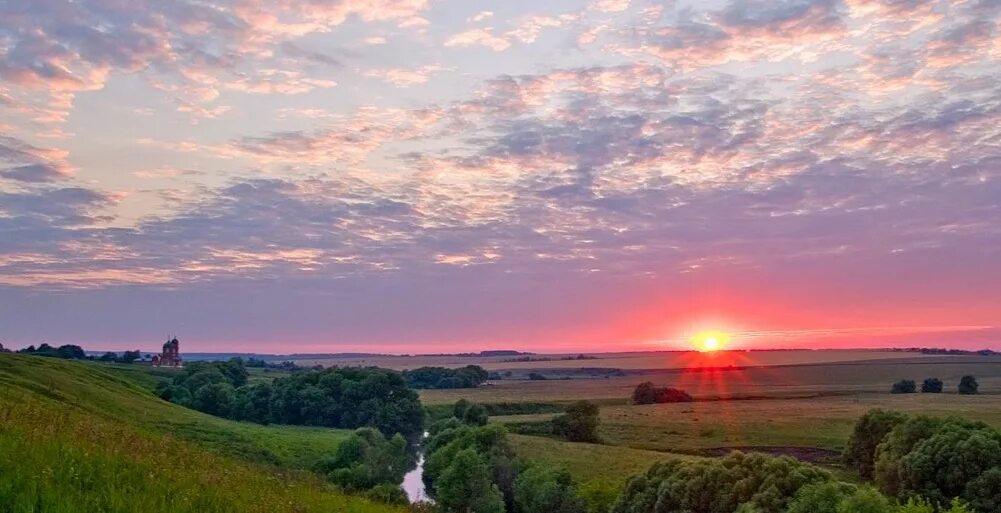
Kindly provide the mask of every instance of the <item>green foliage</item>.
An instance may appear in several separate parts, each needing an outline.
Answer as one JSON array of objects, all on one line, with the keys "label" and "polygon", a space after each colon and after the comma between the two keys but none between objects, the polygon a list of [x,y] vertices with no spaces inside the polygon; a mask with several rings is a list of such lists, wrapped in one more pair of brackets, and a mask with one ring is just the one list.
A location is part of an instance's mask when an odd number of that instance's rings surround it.
[{"label": "green foliage", "polygon": [[844,454],[845,463],[851,468],[855,469],[863,479],[871,479],[874,474],[877,447],[891,430],[907,418],[899,413],[876,409],[868,412],[857,421],[847,444]]},{"label": "green foliage", "polygon": [[597,405],[588,401],[579,401],[570,405],[564,414],[553,419],[553,433],[573,442],[598,442],[599,409]]},{"label": "green foliage", "polygon": [[958,386],[958,391],[960,394],[969,395],[977,394],[979,386],[975,377],[971,375],[966,375],[962,377],[960,382]]},{"label": "green foliage", "polygon": [[488,421],[488,416],[485,407],[479,404],[472,404],[465,410],[461,419],[466,424],[478,426],[486,425]]},{"label": "green foliage", "polygon": [[891,389],[891,393],[898,394],[912,393],[916,392],[916,384],[914,380],[905,379],[894,383]]},{"label": "green foliage", "polygon": [[692,461],[674,460],[656,464],[645,474],[632,478],[611,511],[615,513],[731,513],[738,511],[758,511],[762,513],[782,513],[803,486],[831,480],[830,475],[822,470],[786,457],[772,457],[761,454],[747,454],[735,452],[724,458]]},{"label": "green foliage", "polygon": [[579,492],[581,496],[585,501],[587,513],[607,513],[612,507],[619,495],[620,488],[606,481],[592,481],[584,484],[579,487]]},{"label": "green foliage", "polygon": [[490,472],[491,480],[503,494],[504,500],[509,504],[513,503],[513,494],[514,480],[517,473],[517,464],[514,457],[514,453],[503,427],[498,425],[488,425],[480,427],[462,425],[452,428],[444,429],[425,442],[425,456],[423,480],[429,493],[435,498],[443,486],[438,481],[460,452],[469,448],[482,458]]},{"label": "green foliage", "polygon": [[448,513],[505,513],[505,503],[501,492],[491,479],[491,469],[481,456],[474,449],[463,449],[455,454],[450,463],[443,471],[436,489],[436,498],[442,510]]},{"label": "green foliage", "polygon": [[409,503],[409,499],[405,491],[399,485],[384,483],[376,486],[366,491],[363,495],[371,500],[386,504],[404,506]]},{"label": "green foliage", "polygon": [[583,513],[586,509],[585,501],[577,491],[571,475],[564,469],[556,470],[539,466],[530,467],[519,474],[514,483],[514,494],[516,507],[520,513]]},{"label": "green foliage", "polygon": [[347,439],[339,445],[333,458],[322,461],[317,465],[316,470],[328,476],[331,481],[348,490],[367,490],[383,484],[398,485],[408,470],[413,467],[413,456],[408,451],[407,441],[399,434],[387,439],[382,433],[372,428],[362,428],[357,430]]},{"label": "green foliage", "polygon": [[837,506],[836,513],[891,513],[895,508],[893,504],[883,495],[876,490],[870,487],[863,487],[858,489],[853,493],[844,497]]},{"label": "green foliage", "polygon": [[449,389],[474,388],[487,381],[489,374],[482,367],[475,365],[469,365],[464,367],[456,369],[440,367],[421,367],[416,369],[403,371],[403,375],[410,387],[418,389]]},{"label": "green foliage", "polygon": [[940,379],[936,378],[926,378],[922,384],[921,389],[921,393],[941,393],[943,390],[943,383]]},{"label": "green foliage", "polygon": [[87,357],[84,351],[80,346],[70,344],[54,347],[46,343],[43,343],[37,348],[33,345],[21,350],[17,351],[18,353],[39,356],[67,359],[86,359]]},{"label": "green foliage", "polygon": [[839,506],[844,499],[855,491],[855,487],[841,482],[829,481],[806,485],[797,492],[786,513],[838,513]]},{"label": "green foliage", "polygon": [[651,382],[647,381],[640,384],[634,389],[632,396],[632,403],[637,405],[662,403],[685,402],[690,402],[694,400],[689,394],[682,390],[664,387],[657,387]]},{"label": "green foliage", "polygon": [[267,383],[248,383],[248,373],[241,359],[234,358],[226,362],[198,363],[189,365],[168,384],[158,386],[157,393],[163,399],[215,415],[263,424],[269,423],[352,428],[372,426],[389,435],[399,432],[415,440],[422,430],[423,413],[416,393],[408,388],[399,373],[385,369],[333,368],[298,372]]}]

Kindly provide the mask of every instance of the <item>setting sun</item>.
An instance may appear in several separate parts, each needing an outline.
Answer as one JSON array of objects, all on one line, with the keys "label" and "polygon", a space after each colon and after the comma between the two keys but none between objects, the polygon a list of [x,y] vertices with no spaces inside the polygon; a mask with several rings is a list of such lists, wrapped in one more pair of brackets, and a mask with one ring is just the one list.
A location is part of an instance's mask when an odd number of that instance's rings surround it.
[{"label": "setting sun", "polygon": [[718,331],[703,331],[694,335],[691,339],[691,341],[696,350],[703,352],[708,352],[717,351],[725,348],[725,346],[729,341],[730,337],[727,333]]}]

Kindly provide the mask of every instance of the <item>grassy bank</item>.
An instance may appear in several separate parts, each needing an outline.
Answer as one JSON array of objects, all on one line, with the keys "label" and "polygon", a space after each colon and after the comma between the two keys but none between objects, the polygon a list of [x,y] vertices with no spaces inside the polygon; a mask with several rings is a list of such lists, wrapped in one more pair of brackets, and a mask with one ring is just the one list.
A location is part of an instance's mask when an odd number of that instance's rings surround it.
[{"label": "grassy bank", "polygon": [[388,513],[400,510],[340,493],[311,473],[292,469],[297,464],[306,464],[304,445],[332,450],[341,434],[323,430],[306,430],[248,425],[220,420],[160,401],[141,387],[88,364],[0,353],[0,479],[0,513],[57,512],[202,512],[304,512],[335,511],[365,513]]}]

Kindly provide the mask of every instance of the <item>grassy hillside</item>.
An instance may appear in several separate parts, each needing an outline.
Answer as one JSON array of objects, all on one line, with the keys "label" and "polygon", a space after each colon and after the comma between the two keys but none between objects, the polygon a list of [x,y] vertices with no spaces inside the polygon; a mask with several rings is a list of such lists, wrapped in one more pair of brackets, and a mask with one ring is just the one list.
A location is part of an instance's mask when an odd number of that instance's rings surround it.
[{"label": "grassy hillside", "polygon": [[55,512],[209,512],[337,511],[367,513],[387,513],[398,510],[338,493],[311,473],[294,470],[333,450],[345,432],[326,429],[257,426],[222,420],[158,400],[141,386],[107,372],[93,364],[0,353],[0,469],[0,513]]}]

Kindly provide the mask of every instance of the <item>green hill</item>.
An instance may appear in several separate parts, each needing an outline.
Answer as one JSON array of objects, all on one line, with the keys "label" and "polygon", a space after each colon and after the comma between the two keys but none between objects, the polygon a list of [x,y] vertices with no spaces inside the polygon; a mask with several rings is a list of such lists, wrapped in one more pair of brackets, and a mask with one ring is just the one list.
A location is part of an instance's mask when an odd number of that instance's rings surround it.
[{"label": "green hill", "polygon": [[348,432],[318,428],[265,426],[227,421],[165,402],[135,382],[113,374],[98,364],[0,353],[0,513],[55,512],[284,512],[331,511],[369,513],[388,513],[400,510],[338,493],[312,473],[298,470],[331,453]]}]

